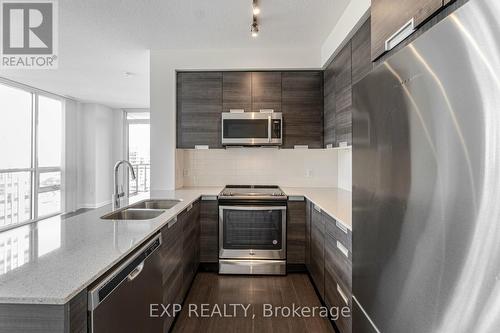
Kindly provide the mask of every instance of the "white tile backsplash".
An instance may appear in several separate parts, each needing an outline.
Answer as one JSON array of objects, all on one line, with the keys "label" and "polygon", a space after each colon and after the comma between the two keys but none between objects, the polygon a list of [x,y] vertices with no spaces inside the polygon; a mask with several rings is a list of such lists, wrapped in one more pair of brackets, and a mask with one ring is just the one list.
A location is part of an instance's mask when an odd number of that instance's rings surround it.
[{"label": "white tile backsplash", "polygon": [[338,187],[352,192],[352,148],[347,149],[343,149],[337,150],[338,154]]},{"label": "white tile backsplash", "polygon": [[234,148],[232,149],[210,150],[184,150],[182,154],[178,153],[176,158],[183,158],[182,162],[176,163],[184,167],[183,171],[179,170],[175,178],[182,177],[184,186],[222,186],[228,184],[278,184],[285,187],[338,187],[338,152],[334,150],[314,149],[315,150],[299,149],[282,150],[273,148]]}]

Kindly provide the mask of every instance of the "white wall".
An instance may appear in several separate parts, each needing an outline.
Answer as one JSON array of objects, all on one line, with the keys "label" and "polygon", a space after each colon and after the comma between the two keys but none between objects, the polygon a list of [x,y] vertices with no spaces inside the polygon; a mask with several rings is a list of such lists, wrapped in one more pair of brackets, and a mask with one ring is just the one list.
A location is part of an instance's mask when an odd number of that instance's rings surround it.
[{"label": "white wall", "polygon": [[351,0],[341,17],[323,44],[321,51],[321,60],[322,66],[325,66],[343,45],[345,41],[351,38],[354,33],[362,24],[368,16],[370,12],[371,0]]},{"label": "white wall", "polygon": [[330,149],[288,149],[266,148],[235,148],[223,150],[184,150],[184,186],[222,186],[228,184],[267,184],[291,187],[337,187],[337,151]]},{"label": "white wall", "polygon": [[226,50],[151,50],[150,55],[150,81],[151,139],[151,190],[158,190],[173,189],[183,185],[179,176],[176,183],[176,169],[179,170],[180,162],[176,162],[176,146],[175,142],[176,128],[176,100],[175,96],[176,90],[176,70],[219,70],[246,69],[250,70],[265,69],[319,69],[322,65],[319,49],[230,49]]},{"label": "white wall", "polygon": [[115,110],[99,104],[82,103],[78,105],[77,116],[77,120],[78,124],[76,133],[77,147],[77,180],[78,188],[77,199],[78,203],[76,208],[95,208],[110,203],[111,200],[113,179],[113,168],[114,164],[117,160],[122,159],[123,153],[123,112],[120,110]]}]

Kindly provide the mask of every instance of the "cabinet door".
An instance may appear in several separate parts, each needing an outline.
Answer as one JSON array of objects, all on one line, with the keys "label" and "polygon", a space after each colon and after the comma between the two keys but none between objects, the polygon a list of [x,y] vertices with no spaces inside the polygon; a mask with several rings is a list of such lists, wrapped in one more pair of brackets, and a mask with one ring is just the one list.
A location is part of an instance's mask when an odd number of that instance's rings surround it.
[{"label": "cabinet door", "polygon": [[192,280],[196,274],[199,262],[199,204],[195,202],[183,212],[178,216],[182,218],[183,230],[183,277],[182,294],[185,296],[190,287]]},{"label": "cabinet door", "polygon": [[311,213],[311,256],[310,273],[314,283],[323,300],[324,298],[324,231],[324,222],[322,218],[321,211],[314,204]]},{"label": "cabinet door", "polygon": [[369,17],[365,22],[354,35],[352,39],[352,85],[356,84],[359,81],[370,72],[373,68],[373,64],[371,60],[371,20]]},{"label": "cabinet door", "polygon": [[372,0],[371,5],[371,24],[372,46],[371,48],[372,60],[376,59],[385,52],[385,43],[391,37],[402,27],[412,19],[414,20],[414,26],[417,27],[443,6],[443,0],[400,0],[396,1],[392,0]]},{"label": "cabinet door", "polygon": [[351,42],[349,42],[339,53],[333,62],[333,72],[335,79],[335,146],[338,146],[342,143],[352,144],[352,75]]},{"label": "cabinet door", "polygon": [[288,203],[287,234],[287,263],[292,264],[305,264],[305,251],[306,217],[306,204],[303,197],[301,201],[294,201],[290,200]]},{"label": "cabinet door", "polygon": [[[325,237],[325,303],[330,307],[335,307],[341,310],[342,308],[347,307],[352,308],[352,304],[351,285],[345,281],[346,279],[351,280],[351,275],[352,265],[350,261],[346,260],[344,255],[337,250],[337,240],[326,232]],[[334,322],[341,333],[350,333],[352,330],[352,317],[340,317]],[[349,276],[345,276],[347,270],[349,272]],[[338,265],[342,262],[341,266]]]},{"label": "cabinet door", "polygon": [[283,148],[292,148],[296,145],[307,145],[311,148],[323,148],[323,72],[315,71],[313,72],[282,72],[282,109],[284,120],[283,132],[284,138]]},{"label": "cabinet door", "polygon": [[306,203],[306,218],[305,239],[305,261],[306,267],[310,272],[311,268],[311,260],[310,262],[311,254],[311,203],[312,202],[308,201]]},{"label": "cabinet door", "polygon": [[216,198],[206,197],[208,198],[202,198],[201,204],[200,221],[201,236],[200,237],[200,262],[205,263],[218,263],[218,203]]},{"label": "cabinet door", "polygon": [[246,113],[251,111],[252,97],[252,72],[223,72],[223,111],[228,112],[232,109],[244,109]]},{"label": "cabinet door", "polygon": [[262,109],[272,109],[276,112],[282,112],[282,103],[281,94],[282,90],[281,83],[282,77],[280,72],[252,72],[252,109],[254,112],[258,112]]},{"label": "cabinet door", "polygon": [[211,148],[221,148],[221,124],[222,102],[222,73],[218,72],[181,72],[177,74],[177,148],[193,148],[197,145],[207,145]]},{"label": "cabinet door", "polygon": [[334,63],[335,62],[331,61],[324,71],[324,146],[327,147],[329,146],[334,147],[335,145],[335,123],[336,105],[335,82],[334,67]]},{"label": "cabinet door", "polygon": [[[170,227],[165,227],[161,230],[162,238],[162,245],[160,251],[160,256],[162,261],[163,297],[163,304],[178,304],[182,303],[183,297],[182,293],[183,269],[183,230],[182,221],[178,219],[174,224],[170,223]],[[164,317],[164,332],[168,332],[175,318],[173,317]]]}]

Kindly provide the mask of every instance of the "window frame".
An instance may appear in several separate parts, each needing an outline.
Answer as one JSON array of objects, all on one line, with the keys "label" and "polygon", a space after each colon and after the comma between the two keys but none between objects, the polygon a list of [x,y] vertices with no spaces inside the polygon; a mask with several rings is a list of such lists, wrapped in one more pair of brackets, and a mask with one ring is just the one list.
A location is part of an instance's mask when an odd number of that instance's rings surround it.
[{"label": "window frame", "polygon": [[[0,227],[0,232],[19,227],[62,214],[64,210],[64,186],[63,182],[64,180],[63,169],[65,152],[64,150],[65,112],[65,99],[60,96],[0,78],[0,84],[14,89],[18,89],[26,92],[31,95],[31,118],[30,129],[31,137],[30,168],[22,168],[0,169],[0,173],[29,172],[31,177],[30,196],[30,219],[22,222],[14,223]],[[39,167],[38,163],[39,123],[39,105],[38,101],[40,96],[61,101],[61,131],[62,135],[61,142],[61,153],[59,166]],[[38,195],[41,193],[53,192],[51,191],[60,191],[61,200],[60,209],[56,212],[39,216],[39,210]],[[60,181],[59,185],[47,186],[44,187],[40,186],[40,174],[50,172],[60,172]]]}]

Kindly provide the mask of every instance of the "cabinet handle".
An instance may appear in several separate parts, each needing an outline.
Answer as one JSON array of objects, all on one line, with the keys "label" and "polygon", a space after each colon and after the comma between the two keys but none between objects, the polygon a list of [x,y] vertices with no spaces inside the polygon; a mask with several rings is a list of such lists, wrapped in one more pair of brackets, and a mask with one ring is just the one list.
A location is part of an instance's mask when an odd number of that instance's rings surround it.
[{"label": "cabinet handle", "polygon": [[317,212],[321,213],[322,211],[320,207],[314,204],[313,207]]},{"label": "cabinet handle", "polygon": [[385,51],[389,51],[401,42],[415,31],[414,22],[414,18],[412,18],[399,29],[390,37],[385,41]]},{"label": "cabinet handle", "polygon": [[193,208],[193,204],[190,204],[187,209],[186,211],[188,212]]},{"label": "cabinet handle", "polygon": [[171,220],[168,224],[168,228],[172,227],[173,226],[177,223],[178,219],[177,216]]},{"label": "cabinet handle", "polygon": [[271,143],[272,137],[272,120],[271,116],[268,116],[268,142]]},{"label": "cabinet handle", "polygon": [[341,297],[347,306],[348,305],[349,305],[348,299],[347,297],[339,285],[338,283],[337,285],[337,290]]},{"label": "cabinet handle", "polygon": [[349,251],[343,244],[338,241],[336,243],[337,248],[348,258],[349,256]]},{"label": "cabinet handle", "polygon": [[348,232],[347,227],[346,227],[342,224],[340,222],[336,221],[336,226],[346,234],[348,234]]}]

